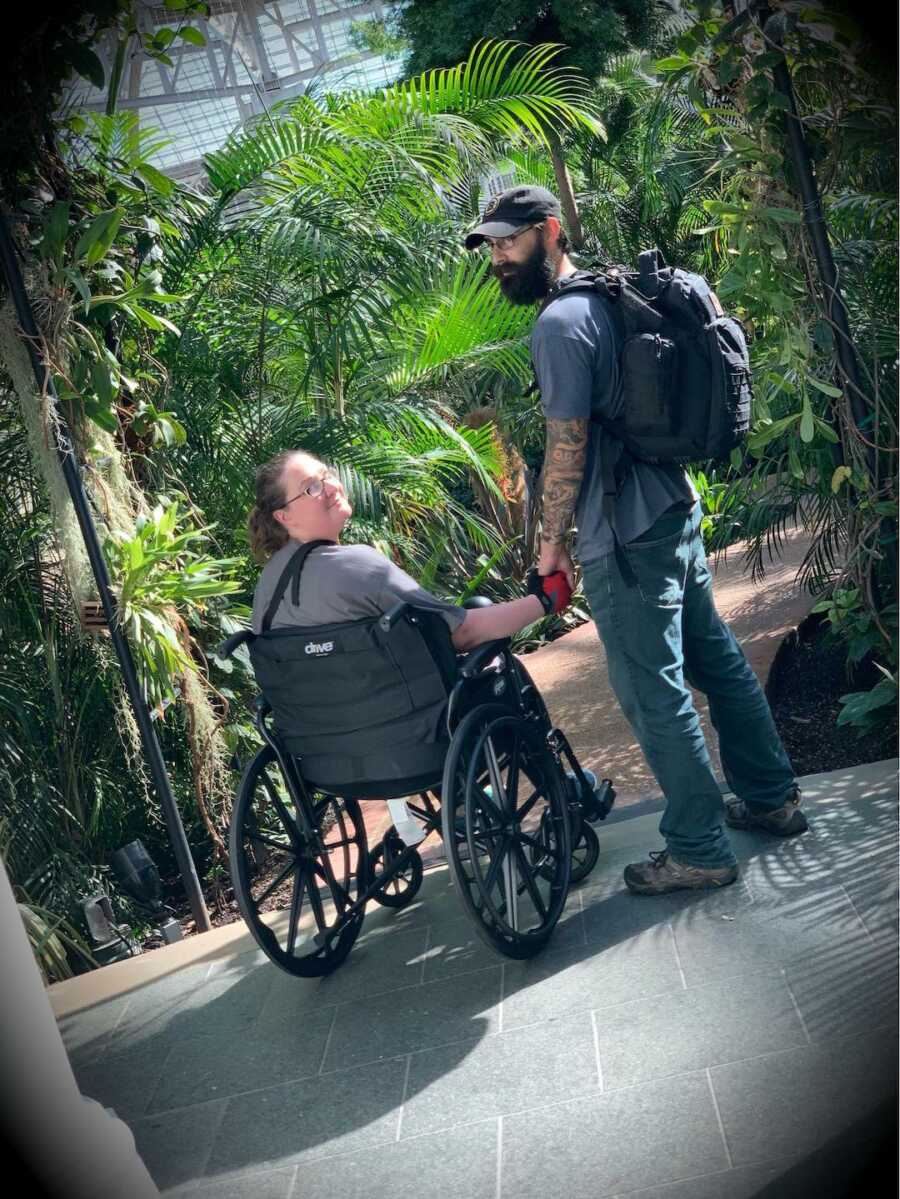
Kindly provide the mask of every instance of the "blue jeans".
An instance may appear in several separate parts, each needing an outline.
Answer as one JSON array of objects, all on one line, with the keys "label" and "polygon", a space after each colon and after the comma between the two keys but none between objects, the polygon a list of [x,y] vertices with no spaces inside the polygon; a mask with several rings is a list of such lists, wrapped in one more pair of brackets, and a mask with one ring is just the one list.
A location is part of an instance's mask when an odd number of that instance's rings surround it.
[{"label": "blue jeans", "polygon": [[609,682],[665,796],[666,808],[659,829],[674,858],[700,867],[721,867],[736,862],[723,825],[723,803],[688,683],[707,695],[725,776],[734,793],[756,811],[775,810],[785,802],[795,784],[792,767],[775,729],[766,698],[735,637],[717,613],[700,532],[700,506],[696,503],[689,512],[683,505],[666,511],[646,533],[621,548],[625,570],[614,552],[584,565],[584,588],[607,655]]}]

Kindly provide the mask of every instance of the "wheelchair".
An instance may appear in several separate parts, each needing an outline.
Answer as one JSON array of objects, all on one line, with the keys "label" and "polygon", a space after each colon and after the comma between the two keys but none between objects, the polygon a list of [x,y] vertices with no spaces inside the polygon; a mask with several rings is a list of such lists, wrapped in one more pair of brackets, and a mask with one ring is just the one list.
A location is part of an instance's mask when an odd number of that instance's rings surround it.
[{"label": "wheelchair", "polygon": [[[423,861],[416,847],[406,845],[392,826],[376,846],[369,848],[359,800],[403,798],[425,834],[439,832],[456,893],[478,936],[497,953],[513,959],[531,958],[547,944],[564,909],[570,885],[586,877],[598,858],[599,842],[591,823],[606,818],[616,796],[609,778],[597,786],[584,773],[563,733],[553,726],[538,689],[506,639],[485,643],[463,657],[456,655],[444,620],[400,602],[364,632],[376,641],[364,660],[384,658],[394,672],[416,647],[426,655],[425,676],[396,679],[377,705],[385,711],[401,683],[412,693],[433,666],[428,683],[441,685],[440,725],[431,745],[409,750],[409,766],[396,778],[328,780],[314,755],[298,753],[274,684],[289,668],[281,658],[268,688],[277,711],[264,695],[256,700],[253,722],[265,744],[244,771],[233,807],[229,837],[231,878],[238,907],[259,946],[276,965],[294,976],[328,975],[345,960],[359,934],[369,902],[400,910],[413,901],[423,881]],[[356,664],[343,676],[341,685],[314,692],[339,718],[364,702],[367,670]],[[226,640],[216,654],[225,659],[246,642],[252,648],[257,635],[243,630]],[[304,631],[319,638],[305,645],[327,646],[350,625]],[[316,659],[293,658],[305,678],[315,677]],[[352,761],[353,734],[346,737],[347,755],[319,761]],[[252,659],[260,686],[260,663]]]}]

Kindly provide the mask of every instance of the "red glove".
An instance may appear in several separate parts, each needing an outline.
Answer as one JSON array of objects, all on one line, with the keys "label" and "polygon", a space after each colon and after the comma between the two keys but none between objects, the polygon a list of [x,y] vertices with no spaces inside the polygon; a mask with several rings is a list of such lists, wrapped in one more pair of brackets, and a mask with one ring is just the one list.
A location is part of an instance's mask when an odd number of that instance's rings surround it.
[{"label": "red glove", "polygon": [[567,607],[571,599],[572,592],[565,575],[562,571],[557,571],[545,576],[539,575],[535,569],[528,574],[527,585],[528,593],[536,595],[541,602],[546,614],[559,614]]}]

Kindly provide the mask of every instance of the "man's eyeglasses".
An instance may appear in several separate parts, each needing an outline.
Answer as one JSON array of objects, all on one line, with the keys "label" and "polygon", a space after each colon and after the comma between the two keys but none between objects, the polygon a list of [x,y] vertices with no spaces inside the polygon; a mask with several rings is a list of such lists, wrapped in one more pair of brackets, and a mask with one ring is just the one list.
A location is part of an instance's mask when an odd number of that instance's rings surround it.
[{"label": "man's eyeglasses", "polygon": [[481,244],[481,248],[488,254],[494,249],[505,251],[511,248],[517,239],[530,229],[538,229],[543,227],[543,222],[530,225],[525,225],[515,233],[510,235],[493,238],[485,236]]},{"label": "man's eyeglasses", "polygon": [[313,498],[318,498],[323,494],[326,482],[333,485],[341,483],[336,471],[328,470],[321,477],[310,479],[298,493],[279,507],[286,508],[297,499],[306,496]]}]

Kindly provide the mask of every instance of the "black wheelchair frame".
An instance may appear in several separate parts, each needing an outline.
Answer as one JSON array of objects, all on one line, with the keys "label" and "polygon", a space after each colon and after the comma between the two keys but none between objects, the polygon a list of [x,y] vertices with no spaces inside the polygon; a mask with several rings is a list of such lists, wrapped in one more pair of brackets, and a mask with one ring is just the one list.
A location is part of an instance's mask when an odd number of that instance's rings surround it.
[{"label": "black wheelchair frame", "polygon": [[[423,827],[423,836],[439,831],[453,882],[478,935],[494,950],[510,958],[531,958],[547,943],[564,908],[570,885],[586,877],[596,862],[600,845],[591,823],[606,818],[616,796],[609,778],[593,789],[564,734],[552,724],[542,697],[521,662],[511,653],[509,638],[481,645],[461,659],[445,712],[449,746],[442,775],[417,788],[418,804],[399,779],[397,795]],[[331,973],[347,957],[360,931],[368,901],[399,910],[414,901],[425,871],[416,846],[406,846],[392,826],[370,851],[358,798],[314,790],[302,776],[302,762],[285,750],[269,720],[271,708],[260,695],[252,719],[265,745],[244,772],[233,807],[229,841],[232,883],[239,910],[261,948],[274,963],[290,974],[309,977]],[[401,602],[382,617],[386,629],[399,619],[417,620],[410,606]],[[225,658],[254,634],[242,631],[229,638],[217,652]],[[307,937],[300,940],[304,904],[307,909]]]}]

